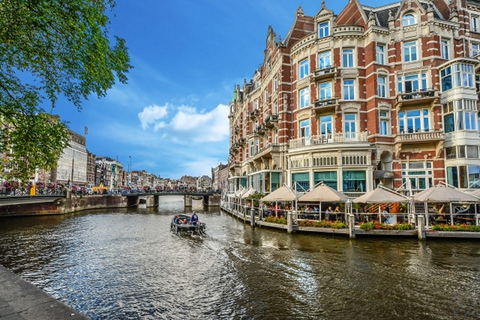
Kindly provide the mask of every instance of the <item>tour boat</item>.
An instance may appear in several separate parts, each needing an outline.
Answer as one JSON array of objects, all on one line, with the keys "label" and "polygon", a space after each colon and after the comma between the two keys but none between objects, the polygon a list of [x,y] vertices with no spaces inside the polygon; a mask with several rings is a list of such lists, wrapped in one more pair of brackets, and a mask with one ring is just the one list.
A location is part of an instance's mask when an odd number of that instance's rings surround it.
[{"label": "tour boat", "polygon": [[193,224],[190,223],[191,216],[190,215],[182,214],[178,214],[173,217],[171,223],[171,230],[175,232],[175,233],[179,233],[179,232],[188,234],[205,235],[206,224],[198,221],[197,223]]}]

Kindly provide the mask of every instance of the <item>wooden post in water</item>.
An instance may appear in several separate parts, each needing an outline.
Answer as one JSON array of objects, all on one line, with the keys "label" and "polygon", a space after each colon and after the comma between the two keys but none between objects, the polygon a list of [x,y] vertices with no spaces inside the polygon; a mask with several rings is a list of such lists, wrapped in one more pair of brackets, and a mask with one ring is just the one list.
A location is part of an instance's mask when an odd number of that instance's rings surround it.
[{"label": "wooden post in water", "polygon": [[293,212],[289,211],[287,213],[287,233],[291,234],[293,230],[293,224],[292,213]]},{"label": "wooden post in water", "polygon": [[351,238],[355,238],[355,218],[353,214],[349,214],[348,216],[348,220],[349,236]]},{"label": "wooden post in water", "polygon": [[418,215],[417,219],[418,221],[417,225],[418,231],[418,239],[421,240],[425,240],[426,236],[425,231],[425,215]]},{"label": "wooden post in water", "polygon": [[254,227],[255,227],[255,209],[252,207],[250,210],[250,218],[251,226]]}]

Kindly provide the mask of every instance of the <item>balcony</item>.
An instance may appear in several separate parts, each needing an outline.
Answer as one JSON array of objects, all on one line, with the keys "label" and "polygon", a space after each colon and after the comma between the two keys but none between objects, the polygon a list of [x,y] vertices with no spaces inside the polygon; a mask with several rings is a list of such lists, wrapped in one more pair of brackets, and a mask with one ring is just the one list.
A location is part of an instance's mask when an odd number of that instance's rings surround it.
[{"label": "balcony", "polygon": [[257,118],[259,114],[259,110],[257,109],[253,110],[250,114],[250,118],[252,119],[256,119]]},{"label": "balcony", "polygon": [[258,152],[254,155],[253,160],[257,160],[261,158],[271,158],[275,155],[273,154],[280,152],[280,146],[275,144],[271,144],[269,145]]},{"label": "balcony", "polygon": [[395,143],[410,144],[415,144],[442,141],[445,139],[445,135],[443,131],[426,131],[424,132],[402,133],[397,134],[395,138]]},{"label": "balcony", "polygon": [[326,79],[332,78],[336,75],[337,69],[337,67],[335,66],[327,66],[329,67],[320,68],[314,71],[314,78],[316,81]]},{"label": "balcony", "polygon": [[412,92],[408,93],[402,93],[398,95],[397,96],[397,105],[404,106],[417,105],[427,103],[433,103],[434,100],[439,97],[435,89],[431,89],[429,90]]},{"label": "balcony", "polygon": [[265,126],[268,128],[273,128],[278,122],[278,115],[276,114],[271,114],[273,115],[268,115],[265,120]]},{"label": "balcony", "polygon": [[312,136],[309,138],[305,138],[291,139],[289,142],[289,148],[292,149],[312,146],[316,146],[338,144],[357,144],[360,142],[368,143],[367,132],[358,132],[344,133],[340,132],[338,133],[334,133],[322,135]]},{"label": "balcony", "polygon": [[255,134],[257,134],[261,135],[265,134],[267,130],[265,124],[261,124],[256,130],[255,128]]},{"label": "balcony", "polygon": [[244,138],[240,138],[237,143],[238,143],[239,146],[242,146],[246,143],[246,139]]},{"label": "balcony", "polygon": [[338,106],[338,100],[335,98],[330,98],[332,99],[320,100],[315,100],[314,103],[314,111],[318,113],[322,112],[327,111],[335,110],[336,106]]}]

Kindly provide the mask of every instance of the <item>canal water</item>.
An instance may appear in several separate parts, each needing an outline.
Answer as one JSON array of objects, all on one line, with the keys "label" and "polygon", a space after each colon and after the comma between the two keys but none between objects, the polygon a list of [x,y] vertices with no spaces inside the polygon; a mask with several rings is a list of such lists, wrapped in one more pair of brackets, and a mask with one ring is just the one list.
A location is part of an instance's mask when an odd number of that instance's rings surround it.
[{"label": "canal water", "polygon": [[294,234],[263,228],[253,228],[222,212],[200,212],[199,219],[207,224],[207,235],[203,237],[178,236],[170,231],[170,221],[173,214],[183,212],[182,198],[164,198],[159,208],[95,212],[64,216],[0,219],[0,263],[63,302],[93,319],[480,319],[480,241],[419,241],[414,239],[366,238],[349,239],[343,236]]}]

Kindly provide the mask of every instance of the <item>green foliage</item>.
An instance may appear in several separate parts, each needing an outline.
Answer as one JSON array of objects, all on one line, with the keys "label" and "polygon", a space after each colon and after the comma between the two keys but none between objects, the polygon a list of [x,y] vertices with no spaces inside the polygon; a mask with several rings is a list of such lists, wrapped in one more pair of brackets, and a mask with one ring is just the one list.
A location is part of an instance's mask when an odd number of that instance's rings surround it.
[{"label": "green foliage", "polygon": [[259,200],[264,197],[264,194],[257,191],[255,191],[255,192],[247,197],[247,199],[252,200],[253,200],[253,207],[259,207]]},{"label": "green foliage", "polygon": [[433,224],[432,229],[438,231],[459,231],[476,232],[480,232],[480,226],[473,225],[459,224],[450,225],[444,224],[437,224],[439,225],[434,225]]},{"label": "green foliage", "polygon": [[273,223],[282,224],[286,225],[287,224],[287,220],[286,218],[282,218],[273,216],[269,216],[265,218],[265,221],[268,222]]},{"label": "green foliage", "polygon": [[81,101],[93,93],[100,97],[105,96],[108,89],[114,85],[116,79],[123,83],[127,81],[126,74],[130,68],[128,52],[123,39],[114,36],[115,43],[111,46],[108,31],[109,19],[105,13],[108,8],[113,9],[116,3],[112,0],[71,0],[67,1],[11,0],[1,0],[0,5],[0,120],[3,125],[0,132],[0,153],[4,155],[1,166],[14,169],[8,176],[18,178],[24,181],[34,173],[35,167],[48,169],[54,166],[67,142],[68,134],[66,123],[51,120],[41,107],[47,100],[52,112],[61,94],[79,110],[81,110]]},{"label": "green foliage", "polygon": [[389,224],[381,223],[377,221],[368,221],[370,222],[360,224],[360,229],[368,231],[373,229],[386,230],[413,230],[414,228],[412,224],[406,223],[395,224],[393,225]]},{"label": "green foliage", "polygon": [[314,227],[329,228],[340,229],[347,228],[346,224],[340,221],[330,221],[324,220],[320,221],[308,220],[301,220],[297,223],[302,227]]}]

